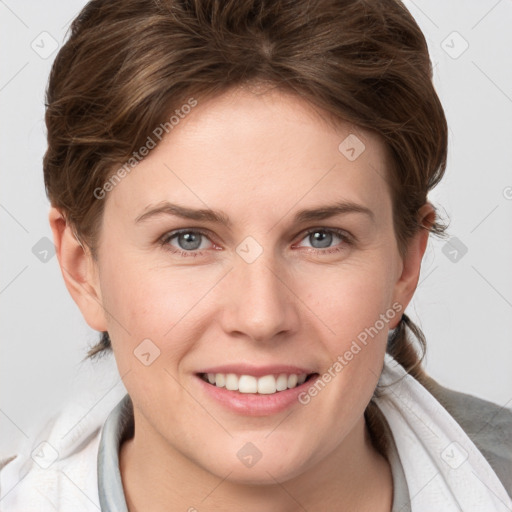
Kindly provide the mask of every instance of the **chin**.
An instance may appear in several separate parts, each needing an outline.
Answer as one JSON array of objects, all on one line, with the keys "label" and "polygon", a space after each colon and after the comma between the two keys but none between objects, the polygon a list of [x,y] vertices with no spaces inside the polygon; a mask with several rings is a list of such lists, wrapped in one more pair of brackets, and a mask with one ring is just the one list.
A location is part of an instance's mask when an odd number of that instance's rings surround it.
[{"label": "chin", "polygon": [[263,486],[264,485],[275,485],[276,481],[284,482],[298,476],[306,470],[306,464],[303,459],[299,460],[287,458],[278,452],[274,451],[266,457],[263,453],[257,461],[254,457],[252,461],[242,453],[239,460],[238,454],[234,459],[230,458],[223,463],[213,467],[209,464],[203,467],[208,471],[216,475],[220,478],[238,484]]},{"label": "chin", "polygon": [[297,469],[290,473],[290,467],[284,468],[281,462],[263,467],[243,468],[226,468],[226,472],[219,475],[221,478],[225,478],[225,475],[229,473],[229,475],[226,480],[237,484],[259,486],[275,485],[277,481],[281,483],[289,480],[301,472]]}]

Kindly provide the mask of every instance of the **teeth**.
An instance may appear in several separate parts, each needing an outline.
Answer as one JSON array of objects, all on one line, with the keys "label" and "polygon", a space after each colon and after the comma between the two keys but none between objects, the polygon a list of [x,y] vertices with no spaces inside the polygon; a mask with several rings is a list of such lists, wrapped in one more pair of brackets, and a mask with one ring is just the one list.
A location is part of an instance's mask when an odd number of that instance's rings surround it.
[{"label": "teeth", "polygon": [[276,390],[278,391],[282,391],[287,389],[288,387],[288,377],[286,374],[283,374],[279,375],[276,381]]},{"label": "teeth", "polygon": [[227,384],[226,383],[225,375],[219,373],[215,375],[214,378],[213,384],[214,384],[219,387],[223,387]]},{"label": "teeth", "polygon": [[254,393],[258,392],[259,384],[258,379],[252,376],[246,375],[242,375],[238,381],[238,390],[242,393]]},{"label": "teeth", "polygon": [[267,375],[259,378],[249,375],[243,375],[239,376],[235,374],[209,373],[207,374],[202,374],[202,379],[218,387],[224,387],[229,390],[244,393],[275,394],[274,393],[294,388],[304,383],[308,374],[279,374],[277,378],[273,375]]},{"label": "teeth", "polygon": [[234,391],[238,390],[238,377],[234,374],[227,374],[225,380],[225,385],[226,389]]}]

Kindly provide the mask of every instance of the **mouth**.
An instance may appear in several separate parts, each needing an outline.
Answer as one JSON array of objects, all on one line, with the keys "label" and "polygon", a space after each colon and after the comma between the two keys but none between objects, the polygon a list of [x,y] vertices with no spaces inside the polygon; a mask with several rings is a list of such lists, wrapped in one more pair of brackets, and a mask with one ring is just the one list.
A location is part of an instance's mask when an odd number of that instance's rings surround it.
[{"label": "mouth", "polygon": [[197,376],[205,382],[213,387],[220,388],[240,394],[269,395],[278,394],[288,390],[297,388],[320,375],[317,373],[299,373],[289,373],[269,374],[258,377],[253,375],[229,373],[198,373]]}]

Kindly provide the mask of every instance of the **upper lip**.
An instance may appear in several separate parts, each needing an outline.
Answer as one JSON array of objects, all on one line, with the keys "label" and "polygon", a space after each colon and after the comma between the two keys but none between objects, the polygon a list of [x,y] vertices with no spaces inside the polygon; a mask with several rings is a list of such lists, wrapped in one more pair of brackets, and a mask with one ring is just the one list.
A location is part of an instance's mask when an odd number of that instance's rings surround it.
[{"label": "upper lip", "polygon": [[219,373],[226,374],[249,375],[257,377],[274,374],[298,374],[311,374],[315,372],[307,368],[290,365],[277,365],[257,366],[241,363],[239,364],[230,364],[205,368],[196,373],[210,373],[214,374]]}]

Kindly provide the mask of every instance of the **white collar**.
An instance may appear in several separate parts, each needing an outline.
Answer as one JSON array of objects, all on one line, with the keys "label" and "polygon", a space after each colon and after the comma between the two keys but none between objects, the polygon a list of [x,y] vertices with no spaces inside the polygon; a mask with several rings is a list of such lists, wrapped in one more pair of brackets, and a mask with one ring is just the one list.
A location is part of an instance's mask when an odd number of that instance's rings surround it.
[{"label": "white collar", "polygon": [[396,362],[390,355],[386,354],[384,367],[379,382],[379,389],[374,401],[383,413],[391,429],[404,470],[411,499],[411,512],[431,512],[435,510],[446,512],[464,511],[497,512],[512,511],[512,501],[498,477],[485,458],[461,427],[442,405],[415,379],[406,373],[403,367]]}]

